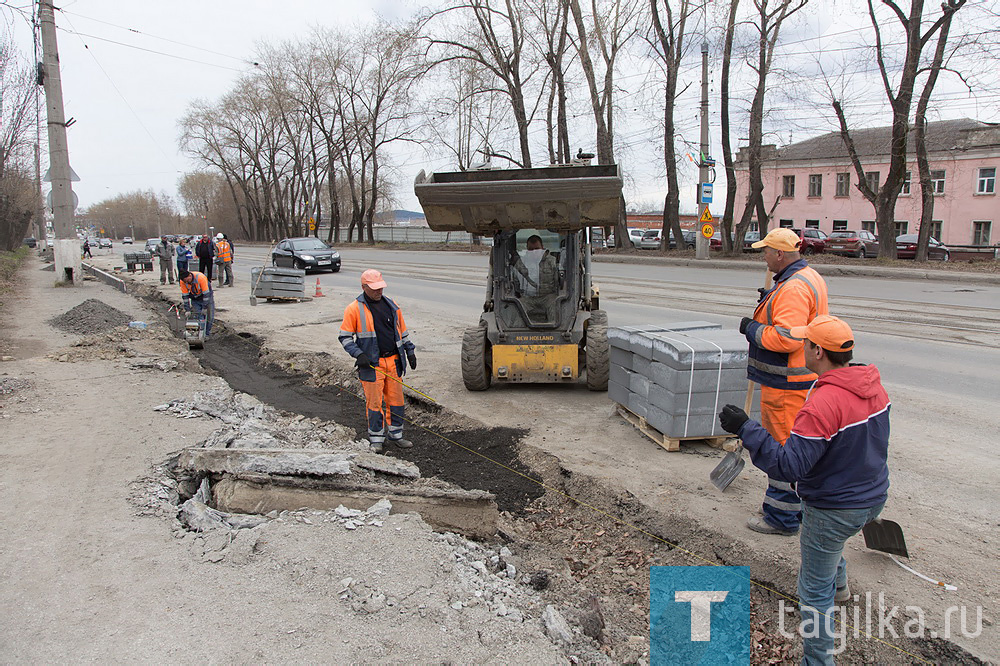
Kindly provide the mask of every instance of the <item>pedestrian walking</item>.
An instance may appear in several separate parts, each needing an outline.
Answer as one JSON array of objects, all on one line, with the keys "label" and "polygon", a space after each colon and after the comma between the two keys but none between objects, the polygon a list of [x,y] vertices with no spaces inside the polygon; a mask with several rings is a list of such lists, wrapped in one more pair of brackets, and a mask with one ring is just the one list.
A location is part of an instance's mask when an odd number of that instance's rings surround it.
[{"label": "pedestrian walking", "polygon": [[199,271],[207,276],[210,281],[212,278],[212,271],[215,253],[215,247],[208,235],[203,235],[195,247],[195,254],[198,258],[199,264]]},{"label": "pedestrian walking", "polygon": [[409,338],[402,311],[393,301],[383,295],[386,284],[378,270],[370,269],[361,274],[362,293],[345,308],[339,339],[346,351],[354,358],[365,396],[370,447],[373,452],[382,452],[386,438],[401,448],[411,448],[412,442],[403,438],[404,407],[402,385],[399,378],[405,374],[406,364],[402,361],[405,355],[411,369],[416,369],[415,347]]},{"label": "pedestrian walking", "polygon": [[167,240],[166,236],[161,236],[160,241],[155,247],[155,253],[159,260],[160,276],[160,280],[161,284],[166,284],[169,277],[169,284],[174,284],[174,249],[171,243]]},{"label": "pedestrian walking", "polygon": [[[743,317],[739,330],[749,340],[748,378],[760,385],[761,401],[761,423],[776,441],[783,443],[788,437],[796,415],[805,401],[808,390],[816,379],[816,374],[805,366],[803,340],[790,334],[790,328],[806,325],[819,315],[828,314],[827,287],[822,277],[801,258],[799,251],[800,239],[791,229],[777,227],[751,247],[763,250],[763,257],[774,278],[773,286],[762,293],[752,318]],[[801,519],[801,504],[790,482],[769,477],[760,515],[751,516],[746,526],[760,533],[790,536],[797,533]]]},{"label": "pedestrian walking", "polygon": [[216,239],[216,263],[218,264],[219,272],[218,278],[220,287],[225,286],[233,287],[233,270],[232,266],[234,257],[232,246],[222,233],[218,233]]},{"label": "pedestrian walking", "polygon": [[887,461],[890,429],[889,415],[891,404],[875,365],[852,364],[855,335],[845,321],[828,315],[818,315],[806,326],[791,327],[789,335],[804,340],[804,364],[819,378],[796,417],[787,440],[780,441],[737,406],[727,404],[720,415],[722,428],[740,437],[754,464],[772,478],[795,484],[803,506],[800,541],[801,560],[798,583],[804,653],[802,664],[809,666],[832,665],[837,620],[834,619],[834,604],[847,602],[851,596],[843,550],[846,541],[859,532],[864,525],[878,517],[886,501],[889,482]]},{"label": "pedestrian walking", "polygon": [[211,280],[203,273],[195,271],[185,271],[178,273],[178,281],[182,295],[183,306],[186,311],[193,313],[205,322],[205,339],[209,337],[214,319],[215,304]]},{"label": "pedestrian walking", "polygon": [[82,250],[82,256],[88,258],[93,258],[90,247],[89,240],[85,239]]},{"label": "pedestrian walking", "polygon": [[186,271],[189,270],[189,264],[193,256],[187,238],[182,237],[179,242],[176,249],[176,261],[178,272],[178,276],[182,270]]}]

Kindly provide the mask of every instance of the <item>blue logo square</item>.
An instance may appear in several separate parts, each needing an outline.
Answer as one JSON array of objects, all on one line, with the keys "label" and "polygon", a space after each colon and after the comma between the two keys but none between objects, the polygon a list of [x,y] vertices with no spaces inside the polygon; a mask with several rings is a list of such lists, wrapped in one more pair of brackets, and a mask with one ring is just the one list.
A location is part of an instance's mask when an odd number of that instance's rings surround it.
[{"label": "blue logo square", "polygon": [[751,583],[749,567],[699,566],[654,566],[650,571],[650,666],[681,664],[751,664]]}]

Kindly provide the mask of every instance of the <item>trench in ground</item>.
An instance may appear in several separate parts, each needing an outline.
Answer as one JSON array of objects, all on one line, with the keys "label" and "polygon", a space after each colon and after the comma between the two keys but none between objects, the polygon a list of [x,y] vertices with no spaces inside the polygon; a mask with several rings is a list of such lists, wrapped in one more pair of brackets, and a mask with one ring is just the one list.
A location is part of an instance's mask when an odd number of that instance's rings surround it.
[{"label": "trench in ground", "polygon": [[[649,635],[649,565],[705,565],[685,554],[686,548],[722,565],[746,564],[747,553],[730,537],[707,530],[688,516],[665,514],[642,505],[630,492],[612,489],[596,478],[572,473],[553,457],[521,445],[524,429],[475,427],[443,430],[440,434],[503,465],[498,467],[422,428],[408,426],[405,436],[415,443],[411,450],[387,446],[385,453],[415,463],[424,477],[433,476],[469,490],[487,490],[496,496],[499,509],[511,515],[502,518],[499,537],[521,552],[528,566],[556,574],[545,596],[564,608],[577,609],[585,619],[595,599],[600,599],[601,615],[611,621],[597,637],[603,651],[619,661],[628,657],[628,636]],[[203,366],[219,374],[235,390],[247,393],[280,410],[336,422],[355,429],[360,439],[366,436],[367,426],[363,399],[348,388],[334,384],[319,387],[309,384],[310,375],[290,372],[260,363],[260,343],[249,334],[233,332],[217,319],[205,349],[191,351]],[[771,579],[766,561],[752,568],[755,585],[752,602],[755,617],[766,635],[754,648],[754,661],[792,663],[802,652],[776,631],[779,596],[767,589],[786,589],[790,586]],[[937,638],[893,641],[904,649],[934,663],[983,664],[956,644]],[[907,663],[902,654],[874,640],[852,640],[841,659],[854,663]],[[589,504],[600,507],[624,522],[614,523],[560,494],[548,492],[527,476]],[[166,311],[169,306],[158,293],[146,296],[180,337],[183,323]],[[408,420],[415,412],[426,411],[421,404],[407,399]]]}]

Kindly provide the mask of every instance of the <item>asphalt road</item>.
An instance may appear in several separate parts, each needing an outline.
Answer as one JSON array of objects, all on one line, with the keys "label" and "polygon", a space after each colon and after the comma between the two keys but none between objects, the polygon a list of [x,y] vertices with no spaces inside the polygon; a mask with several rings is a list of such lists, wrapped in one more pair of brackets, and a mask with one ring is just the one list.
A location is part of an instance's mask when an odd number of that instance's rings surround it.
[{"label": "asphalt road", "polygon": [[[886,383],[941,392],[956,397],[982,397],[988,386],[996,384],[995,368],[1000,367],[1000,287],[984,285],[965,286],[961,283],[837,276],[827,278],[832,313],[844,316],[858,332],[857,360],[878,365]],[[594,281],[601,286],[601,303],[613,325],[699,319],[735,328],[741,317],[751,313],[764,277],[763,261],[760,273],[750,271],[595,262]],[[323,285],[358,285],[361,271],[374,266],[382,271],[389,285],[387,293],[403,302],[418,300],[458,315],[467,311],[470,326],[477,322],[485,294],[486,255],[460,252],[411,251],[342,248],[343,269],[338,273],[310,273],[307,279],[310,289],[318,276]],[[249,281],[250,268],[266,261],[267,251],[262,248],[241,248],[237,254],[237,279]]]}]

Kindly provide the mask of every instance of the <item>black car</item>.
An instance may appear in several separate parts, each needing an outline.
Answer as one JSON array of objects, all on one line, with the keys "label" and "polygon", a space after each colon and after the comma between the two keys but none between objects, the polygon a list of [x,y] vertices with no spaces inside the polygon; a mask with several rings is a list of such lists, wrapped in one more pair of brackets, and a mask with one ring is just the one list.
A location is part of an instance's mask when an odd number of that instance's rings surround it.
[{"label": "black car", "polygon": [[37,240],[33,237],[28,237],[23,240],[23,244],[30,248],[37,248]]},{"label": "black car", "polygon": [[323,241],[314,237],[301,237],[281,240],[272,252],[272,266],[278,266],[291,267],[306,270],[316,270],[327,269],[337,273],[341,267],[340,254]]}]

